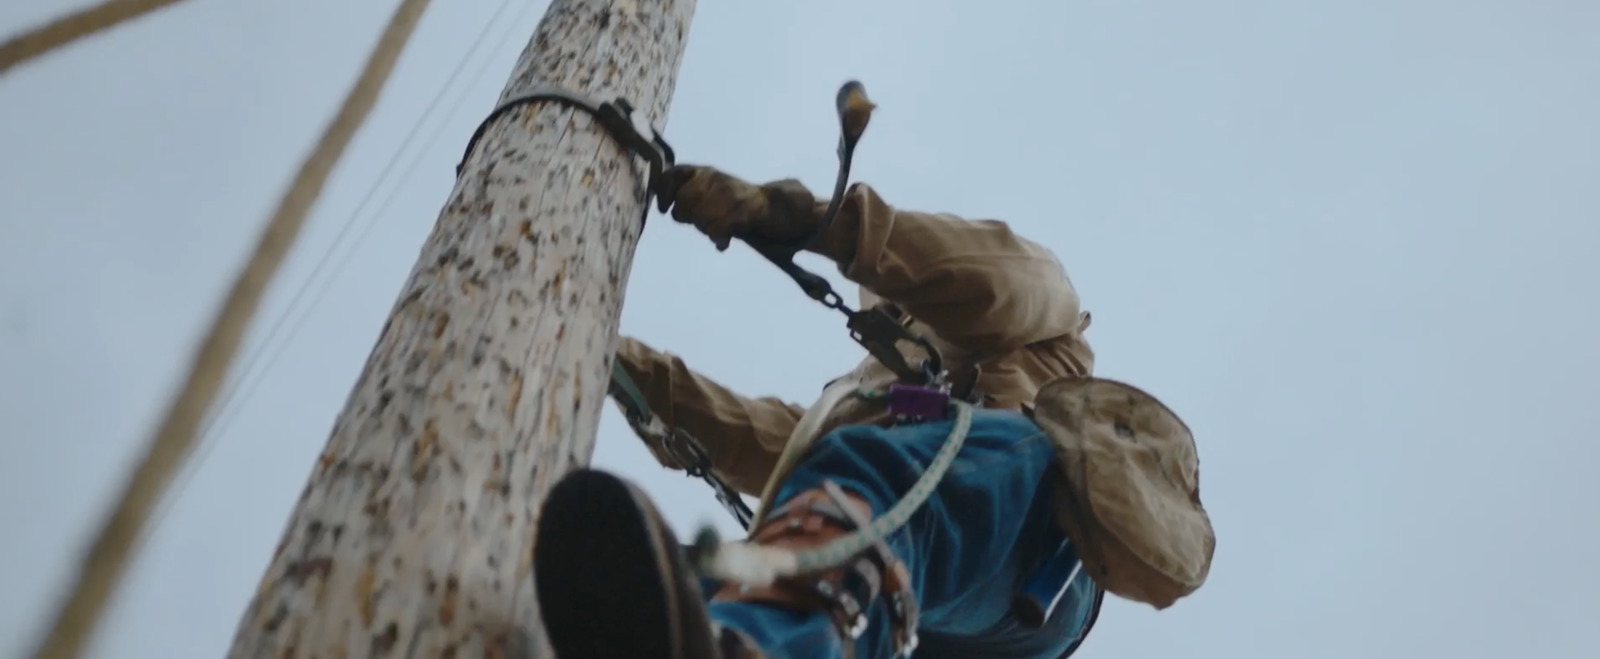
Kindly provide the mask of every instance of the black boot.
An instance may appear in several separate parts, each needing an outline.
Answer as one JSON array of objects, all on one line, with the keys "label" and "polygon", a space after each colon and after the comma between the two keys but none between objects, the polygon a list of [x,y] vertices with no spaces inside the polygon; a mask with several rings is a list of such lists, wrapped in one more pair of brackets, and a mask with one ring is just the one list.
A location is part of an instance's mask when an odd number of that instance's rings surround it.
[{"label": "black boot", "polygon": [[711,625],[697,579],[690,569],[675,536],[642,490],[617,476],[583,468],[566,475],[549,493],[538,522],[534,560],[538,601],[548,635],[558,659],[722,659],[717,634]]}]

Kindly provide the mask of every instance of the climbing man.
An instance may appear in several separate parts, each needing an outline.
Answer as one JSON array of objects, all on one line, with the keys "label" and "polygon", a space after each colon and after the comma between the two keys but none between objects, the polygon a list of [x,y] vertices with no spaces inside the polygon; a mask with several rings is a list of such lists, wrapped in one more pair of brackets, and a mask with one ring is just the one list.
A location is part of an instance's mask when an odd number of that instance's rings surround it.
[{"label": "climbing man", "polygon": [[[929,659],[1054,659],[1071,655],[1094,624],[1104,591],[1163,608],[1200,587],[1209,568],[1215,538],[1198,496],[1198,461],[1190,431],[1170,410],[1137,388],[1090,376],[1095,358],[1083,334],[1091,319],[1058,259],[1004,224],[893,208],[866,184],[851,185],[834,220],[818,232],[826,205],[794,179],[755,185],[707,166],[676,166],[662,175],[661,203],[724,250],[736,238],[763,244],[797,244],[836,263],[844,276],[861,287],[861,308],[881,310],[929,340],[943,357],[951,399],[970,403],[963,443],[932,492],[896,531],[828,570],[765,580],[700,579],[693,561],[642,489],[599,470],[579,469],[555,484],[541,513],[534,558],[539,605],[558,659],[766,659],[885,658],[910,654]],[[676,357],[623,336],[616,357],[660,419],[701,440],[716,476],[763,503],[745,546],[782,553],[817,549],[863,528],[912,494],[962,420],[938,411],[912,418],[892,411],[891,386],[906,379],[871,356],[829,386],[810,410],[775,399],[743,397],[689,369]],[[1064,546],[1074,564],[1041,621],[1021,621],[1012,602]],[[664,466],[682,468],[666,448],[650,447]]]}]

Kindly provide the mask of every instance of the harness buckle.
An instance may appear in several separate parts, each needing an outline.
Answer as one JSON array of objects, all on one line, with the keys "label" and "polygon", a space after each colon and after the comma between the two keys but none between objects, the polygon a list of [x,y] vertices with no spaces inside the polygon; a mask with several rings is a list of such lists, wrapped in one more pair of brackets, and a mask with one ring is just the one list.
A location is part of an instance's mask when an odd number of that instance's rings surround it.
[{"label": "harness buckle", "polygon": [[888,410],[896,421],[914,423],[926,421],[944,421],[948,416],[948,407],[951,397],[949,392],[940,388],[895,383],[890,385],[888,393]]}]

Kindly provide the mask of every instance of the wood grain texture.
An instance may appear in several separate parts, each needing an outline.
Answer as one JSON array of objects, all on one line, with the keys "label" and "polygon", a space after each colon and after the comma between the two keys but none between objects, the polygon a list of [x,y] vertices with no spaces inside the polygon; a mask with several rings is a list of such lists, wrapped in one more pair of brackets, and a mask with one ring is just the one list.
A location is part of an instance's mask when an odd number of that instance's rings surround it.
[{"label": "wood grain texture", "polygon": [[[591,458],[643,205],[644,162],[624,152],[588,114],[551,103],[506,114],[486,131],[451,194],[310,478],[257,593],[244,615],[231,658],[549,657],[532,591],[531,562],[537,506],[557,477]],[[623,96],[664,124],[695,0],[554,0],[501,98],[547,83],[601,98]]]}]

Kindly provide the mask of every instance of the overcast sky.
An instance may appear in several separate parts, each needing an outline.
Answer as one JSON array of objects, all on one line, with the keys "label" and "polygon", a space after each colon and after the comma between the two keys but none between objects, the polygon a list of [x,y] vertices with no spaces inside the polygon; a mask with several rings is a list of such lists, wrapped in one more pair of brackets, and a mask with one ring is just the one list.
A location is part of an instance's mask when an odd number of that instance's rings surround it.
[{"label": "overcast sky", "polygon": [[[758,181],[796,175],[822,191],[831,182],[836,134],[830,99],[840,81],[859,77],[882,107],[858,153],[856,174],[901,206],[1001,219],[1058,251],[1093,315],[1099,374],[1139,384],[1172,405],[1195,430],[1219,545],[1209,584],[1165,613],[1113,601],[1080,658],[1361,659],[1600,658],[1600,553],[1599,405],[1600,159],[1600,4],[1583,0],[1095,1],[814,0],[795,3],[701,0],[667,129],[681,160],[714,164]],[[99,516],[117,490],[270,207],[343,95],[395,3],[391,0],[194,0],[0,78],[0,519],[0,658],[31,645]],[[464,140],[489,108],[546,3],[509,3],[471,59],[464,59],[502,0],[435,2],[372,118],[342,163],[266,304],[245,355],[256,367],[221,418],[133,570],[94,649],[97,658],[150,659],[221,657],[335,418],[448,191]],[[662,220],[647,228],[628,293],[623,329],[743,391],[809,403],[821,385],[861,357],[839,323],[746,249],[718,254],[695,232]],[[658,468],[609,409],[595,461],[643,481],[680,531],[724,515],[698,483]],[[4,0],[0,32],[10,33],[88,0]],[[265,347],[262,342],[299,293],[300,304]]]}]

